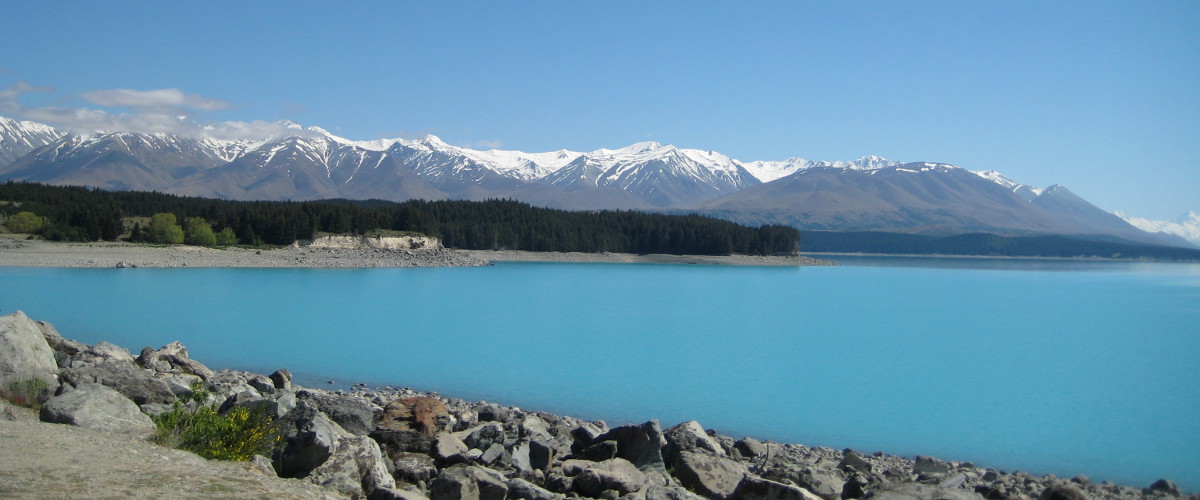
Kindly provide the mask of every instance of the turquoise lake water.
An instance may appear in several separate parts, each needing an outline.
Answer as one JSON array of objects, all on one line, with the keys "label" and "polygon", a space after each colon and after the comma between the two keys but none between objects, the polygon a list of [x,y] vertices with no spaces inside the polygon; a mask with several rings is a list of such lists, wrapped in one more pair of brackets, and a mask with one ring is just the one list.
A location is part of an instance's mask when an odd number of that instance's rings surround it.
[{"label": "turquoise lake water", "polygon": [[620,264],[507,263],[483,268],[419,269],[76,269],[0,268],[0,314],[22,309],[33,318],[53,322],[65,336],[91,343],[105,339],[133,350],[182,340],[195,358],[212,366],[269,372],[282,367],[315,377],[412,387],[470,399],[484,399],[620,424],[658,418],[665,427],[691,418],[729,435],[905,455],[927,454],[996,468],[1070,477],[1079,474],[1143,487],[1164,476],[1194,492],[1200,485],[1200,265],[967,259],[846,259],[836,268],[790,268]]}]

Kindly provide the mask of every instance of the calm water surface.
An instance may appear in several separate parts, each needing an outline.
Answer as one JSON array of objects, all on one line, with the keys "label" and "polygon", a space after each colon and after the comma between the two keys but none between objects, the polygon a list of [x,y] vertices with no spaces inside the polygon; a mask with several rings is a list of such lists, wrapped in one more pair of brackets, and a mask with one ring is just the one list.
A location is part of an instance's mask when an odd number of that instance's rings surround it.
[{"label": "calm water surface", "polygon": [[269,372],[281,367],[315,376],[405,386],[473,399],[482,398],[620,424],[658,418],[666,427],[690,418],[730,435],[908,455],[927,454],[999,468],[1147,485],[1159,477],[1171,477],[1189,491],[1200,489],[1200,265],[971,259],[884,259],[839,257],[844,266],[828,268],[721,267],[677,265],[514,263],[471,269],[66,269],[0,268],[0,313],[19,309],[55,324],[64,335],[88,342],[107,340],[134,350],[180,340],[207,365]]}]

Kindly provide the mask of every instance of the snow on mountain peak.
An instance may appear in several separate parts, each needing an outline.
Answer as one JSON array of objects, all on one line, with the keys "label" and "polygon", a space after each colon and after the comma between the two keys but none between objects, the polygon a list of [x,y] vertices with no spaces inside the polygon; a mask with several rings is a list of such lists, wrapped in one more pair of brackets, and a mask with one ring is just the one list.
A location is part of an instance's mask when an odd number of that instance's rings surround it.
[{"label": "snow on mountain peak", "polygon": [[435,135],[431,134],[427,134],[417,141],[432,146],[450,146],[444,142],[441,138]]},{"label": "snow on mountain peak", "polygon": [[1143,218],[1127,216],[1121,211],[1115,211],[1114,214],[1141,230],[1152,233],[1165,233],[1179,236],[1200,247],[1200,214],[1192,210],[1172,221],[1151,220]]}]

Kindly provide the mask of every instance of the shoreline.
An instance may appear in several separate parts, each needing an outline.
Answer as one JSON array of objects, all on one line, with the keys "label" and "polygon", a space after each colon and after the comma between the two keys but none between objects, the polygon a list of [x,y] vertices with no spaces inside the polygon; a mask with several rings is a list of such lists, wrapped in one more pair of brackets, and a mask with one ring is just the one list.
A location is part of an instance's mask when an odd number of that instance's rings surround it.
[{"label": "shoreline", "polygon": [[[0,317],[1,342],[22,336],[41,340],[41,348],[56,366],[52,388],[64,384],[46,405],[71,394],[96,392],[97,383],[128,398],[123,405],[150,416],[168,410],[175,396],[187,394],[187,384],[201,381],[211,393],[209,402],[221,408],[263,408],[288,425],[272,456],[253,460],[264,482],[278,480],[273,473],[303,463],[310,472],[284,481],[279,488],[315,483],[336,496],[418,499],[459,498],[446,490],[493,488],[540,500],[564,500],[576,495],[587,498],[612,498],[614,488],[621,498],[649,500],[720,498],[773,498],[803,500],[859,498],[941,498],[964,500],[1007,498],[1089,498],[1096,499],[1175,498],[1187,495],[1165,478],[1143,488],[1089,480],[1086,476],[1064,478],[991,468],[925,456],[911,457],[724,436],[693,421],[680,423],[651,421],[618,425],[485,401],[470,401],[401,385],[369,386],[363,383],[325,389],[299,383],[313,378],[281,369],[269,375],[228,369],[214,370],[189,357],[187,348],[176,341],[157,349],[146,347],[137,356],[124,348],[103,341],[91,346],[63,337],[50,323],[35,321],[18,312]],[[17,492],[36,491],[34,471],[95,453],[89,446],[90,437],[69,438],[37,455],[47,463],[26,463],[5,475]],[[112,482],[123,482],[131,472],[100,462],[84,462],[79,470]],[[12,432],[5,420],[32,420],[4,408],[0,399],[0,434]],[[20,443],[0,439],[1,456],[21,456]],[[177,467],[188,470],[219,463],[182,457]],[[27,431],[63,435],[53,424],[45,423]],[[313,447],[326,451],[319,463],[309,463]],[[0,348],[21,352],[28,338]],[[128,435],[124,447],[143,446],[136,435]],[[110,437],[132,431],[103,428]],[[361,464],[345,469],[346,461]]]},{"label": "shoreline", "polygon": [[20,239],[11,235],[0,235],[0,267],[120,268],[386,268],[409,267],[478,267],[494,262],[652,263],[673,264],[760,266],[828,266],[834,262],[801,256],[761,256],[739,255],[722,256],[604,253],[504,251],[436,249],[401,250],[361,249],[325,249],[294,246],[270,249],[251,249],[236,247],[221,249],[181,245],[159,246],[121,242],[56,242]]},{"label": "shoreline", "polygon": [[943,254],[906,254],[843,252],[807,252],[806,255],[822,257],[881,257],[947,259],[984,259],[1007,260],[1033,260],[1056,261],[1101,262],[1143,262],[1166,263],[1181,263],[1188,264],[1200,262],[1195,260],[1182,260],[1139,258],[1121,258],[1086,256],[1069,257],[1047,256],[991,255]]},{"label": "shoreline", "polygon": [[538,252],[515,250],[462,250],[465,254],[491,262],[559,262],[582,263],[641,263],[664,264],[717,265],[794,267],[799,266],[829,266],[836,265],[834,261],[817,259],[802,255],[796,256],[767,256],[745,255],[712,256],[708,255],[637,254],[604,252],[596,253],[572,252]]}]

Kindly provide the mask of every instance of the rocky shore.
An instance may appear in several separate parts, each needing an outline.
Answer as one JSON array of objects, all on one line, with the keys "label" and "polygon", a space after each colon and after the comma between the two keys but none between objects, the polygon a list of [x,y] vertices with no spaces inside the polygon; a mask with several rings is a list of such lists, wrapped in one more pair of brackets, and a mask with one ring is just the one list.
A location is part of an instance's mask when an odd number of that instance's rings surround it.
[{"label": "rocky shore", "polygon": [[[658,421],[616,425],[483,402],[471,402],[403,388],[385,387],[332,391],[294,386],[286,369],[267,375],[209,368],[188,356],[188,349],[176,342],[157,349],[146,347],[137,355],[105,341],[91,346],[64,338],[48,323],[35,321],[18,312],[0,318],[0,385],[39,378],[46,386],[40,420],[75,426],[31,422],[31,416],[0,402],[0,496],[22,498],[156,497],[168,483],[175,493],[163,496],[252,498],[507,499],[623,498],[628,499],[945,499],[949,500],[1174,498],[1182,496],[1176,484],[1164,479],[1144,488],[1092,482],[1081,476],[1069,479],[1006,472],[928,457],[912,458],[721,436],[692,420],[664,428]],[[270,457],[260,456],[243,466],[208,461],[174,450],[153,451],[143,439],[155,430],[149,416],[168,411],[176,400],[189,395],[198,382],[209,392],[208,401],[226,412],[238,407],[259,408],[274,416],[280,438]],[[106,482],[143,485],[123,493],[95,490]],[[104,441],[103,451],[87,447],[94,441]],[[47,432],[41,442],[27,436]]]}]

